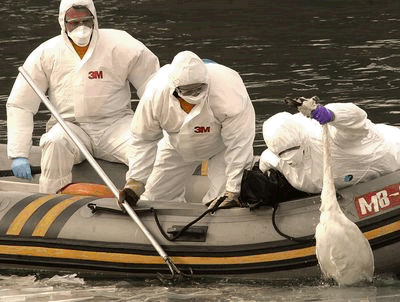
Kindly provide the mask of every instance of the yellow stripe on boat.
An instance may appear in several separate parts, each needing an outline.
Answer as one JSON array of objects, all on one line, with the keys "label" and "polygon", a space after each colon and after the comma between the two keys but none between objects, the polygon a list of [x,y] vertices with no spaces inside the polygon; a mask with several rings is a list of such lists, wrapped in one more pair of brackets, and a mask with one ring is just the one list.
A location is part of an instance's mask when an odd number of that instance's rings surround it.
[{"label": "yellow stripe on boat", "polygon": [[[41,257],[99,261],[107,262],[141,264],[163,264],[164,260],[159,256],[152,256],[136,254],[132,254],[108,252],[100,252],[70,249],[26,246],[0,245],[0,254]],[[177,256],[170,257],[176,264],[199,265],[223,265],[242,264],[281,261],[311,256],[315,255],[315,246],[293,250],[270,253],[256,255],[238,256],[216,257]],[[373,239],[393,233],[400,230],[400,222],[397,222],[363,233],[369,239]],[[71,199],[69,202],[72,203]]]},{"label": "yellow stripe on boat", "polygon": [[47,257],[53,258],[70,259],[111,262],[122,263],[132,263],[161,264],[165,262],[160,256],[149,256],[134,254],[112,253],[104,252],[86,251],[69,249],[28,246],[16,246],[0,245],[0,254],[8,254],[24,256]]},{"label": "yellow stripe on boat", "polygon": [[80,196],[78,195],[64,200],[56,205],[46,213],[43,217],[39,222],[32,233],[32,236],[40,236],[40,237],[44,236],[56,218],[69,206],[77,201],[88,197],[86,196]]},{"label": "yellow stripe on boat", "polygon": [[[163,264],[164,260],[159,256],[151,256],[136,254],[131,254],[104,252],[86,251],[69,249],[28,246],[18,246],[0,245],[0,254],[9,254],[23,256],[48,257],[55,258],[85,260],[109,262],[122,263],[153,264]],[[266,254],[247,256],[215,257],[198,257],[178,256],[170,257],[177,264],[188,264],[193,265],[206,264],[210,265],[255,263],[268,262],[311,256],[315,254],[315,247],[289,251]]]},{"label": "yellow stripe on boat", "polygon": [[400,230],[400,221],[398,221],[393,223],[392,223],[378,228],[364,233],[365,237],[369,240],[374,239],[387,234],[395,232]]},{"label": "yellow stripe on boat", "polygon": [[179,257],[171,257],[176,264],[195,264],[206,265],[204,264],[213,265],[219,265],[223,264],[227,265],[232,264],[243,264],[254,263],[269,262],[285,260],[306,257],[315,255],[315,246],[310,247],[296,250],[287,251],[256,255],[244,256],[215,257],[185,257],[187,256]]},{"label": "yellow stripe on boat", "polygon": [[19,235],[23,227],[27,221],[38,208],[49,200],[55,197],[57,195],[46,195],[37,199],[32,202],[21,211],[11,224],[7,231],[7,235]]}]

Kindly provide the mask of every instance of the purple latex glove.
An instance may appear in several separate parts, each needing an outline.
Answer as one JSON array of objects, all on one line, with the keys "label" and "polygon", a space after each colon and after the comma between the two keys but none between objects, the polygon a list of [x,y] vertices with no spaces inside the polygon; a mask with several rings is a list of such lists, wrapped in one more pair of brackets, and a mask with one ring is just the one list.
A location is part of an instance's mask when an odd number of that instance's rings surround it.
[{"label": "purple latex glove", "polygon": [[329,122],[333,120],[334,116],[332,112],[323,106],[322,105],[318,105],[316,109],[312,111],[312,117],[320,123],[321,125]]}]

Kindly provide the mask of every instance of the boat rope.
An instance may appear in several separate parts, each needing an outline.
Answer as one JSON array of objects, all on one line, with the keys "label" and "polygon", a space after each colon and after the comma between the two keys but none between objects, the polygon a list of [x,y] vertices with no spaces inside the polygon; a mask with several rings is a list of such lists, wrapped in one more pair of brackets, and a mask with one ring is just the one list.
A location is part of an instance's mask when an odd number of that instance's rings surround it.
[{"label": "boat rope", "polygon": [[[157,225],[161,233],[166,239],[170,241],[174,241],[180,237],[188,228],[200,220],[209,213],[213,213],[220,208],[214,208],[208,209],[204,212],[198,217],[186,225],[177,233],[173,236],[169,236],[163,229],[159,221],[158,216],[154,208],[150,208],[152,211]],[[278,204],[273,206],[272,221],[273,226],[276,232],[283,237],[289,240],[300,243],[315,243],[315,238],[300,238],[291,236],[284,233],[280,230],[276,223],[276,213],[279,206]]]},{"label": "boat rope", "polygon": [[[157,212],[155,208],[152,207],[148,208],[135,208],[135,210],[138,214],[148,212],[146,213],[152,212],[157,226],[159,230],[163,237],[169,241],[174,241],[181,237],[190,227],[199,221],[208,214],[224,208],[225,207],[215,207],[205,210],[201,215],[190,222],[181,229],[177,233],[172,236],[170,236],[164,231],[158,218]],[[314,243],[316,238],[297,238],[286,234],[281,231],[278,226],[276,222],[276,214],[279,204],[275,204],[273,207],[272,219],[272,223],[275,230],[278,234],[287,239],[295,242],[302,243]],[[93,214],[97,212],[105,212],[122,215],[127,215],[123,211],[115,209],[104,207],[99,206],[93,203],[89,203],[87,206],[90,208]],[[249,208],[253,211],[254,209]]]},{"label": "boat rope", "polygon": [[[100,212],[112,214],[123,215],[127,216],[128,214],[127,212],[120,210],[122,209],[117,209],[106,207],[98,206],[98,205],[94,203],[90,203],[88,204],[87,205],[90,210],[91,210],[92,214],[100,213]],[[152,208],[135,208],[135,212],[138,214],[147,213],[152,212]]]},{"label": "boat rope", "polygon": [[178,232],[174,235],[173,236],[169,236],[163,229],[159,221],[158,216],[155,209],[153,208],[151,208],[157,225],[160,231],[164,238],[170,241],[174,241],[180,237],[189,227],[196,223],[209,213],[215,211],[215,209],[214,208],[210,209],[208,209],[204,212],[198,217],[190,222],[186,225]]},{"label": "boat rope", "polygon": [[282,232],[278,227],[276,223],[276,212],[279,206],[279,204],[275,204],[273,207],[272,219],[272,223],[274,228],[277,233],[283,237],[292,241],[298,242],[301,243],[315,243],[315,238],[313,237],[312,239],[306,238],[299,238],[293,237]]},{"label": "boat rope", "polygon": [[[152,212],[155,219],[156,224],[159,229],[161,233],[166,239],[170,241],[174,241],[180,237],[181,237],[188,228],[200,220],[206,215],[211,212],[216,210],[213,208],[207,210],[198,217],[186,225],[177,233],[173,236],[169,236],[163,229],[159,221],[156,209],[151,207],[149,208],[137,208],[133,209],[139,214],[147,212],[147,213]],[[123,215],[127,215],[126,213],[120,210],[106,207],[99,206],[93,203],[89,203],[88,206],[93,214],[101,212],[112,214]]]}]

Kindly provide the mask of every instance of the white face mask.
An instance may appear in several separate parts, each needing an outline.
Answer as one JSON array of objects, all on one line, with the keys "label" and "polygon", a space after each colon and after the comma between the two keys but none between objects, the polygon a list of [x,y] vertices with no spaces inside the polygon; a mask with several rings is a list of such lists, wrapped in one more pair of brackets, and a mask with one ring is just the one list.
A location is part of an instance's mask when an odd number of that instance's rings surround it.
[{"label": "white face mask", "polygon": [[199,93],[199,94],[195,96],[191,95],[186,95],[184,96],[179,93],[179,91],[178,90],[178,95],[182,98],[187,102],[194,105],[200,104],[202,100],[206,98],[207,94],[207,90],[205,90]]},{"label": "white face mask", "polygon": [[75,44],[81,47],[87,46],[89,44],[91,36],[93,29],[83,25],[81,25],[73,30],[72,32],[68,32],[68,36],[72,39]]}]

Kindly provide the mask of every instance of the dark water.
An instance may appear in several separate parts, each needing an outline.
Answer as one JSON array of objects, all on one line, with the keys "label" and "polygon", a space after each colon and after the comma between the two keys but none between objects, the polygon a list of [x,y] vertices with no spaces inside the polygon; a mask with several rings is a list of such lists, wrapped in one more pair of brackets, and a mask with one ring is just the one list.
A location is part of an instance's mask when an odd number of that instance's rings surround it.
[{"label": "dark water", "polygon": [[[354,102],[367,111],[371,120],[400,126],[400,6],[398,1],[376,0],[302,0],[275,0],[269,1],[219,0],[213,1],[153,0],[131,1],[104,0],[95,2],[98,13],[100,27],[124,29],[146,44],[159,58],[162,65],[169,63],[177,52],[190,49],[203,58],[208,58],[233,68],[241,74],[255,107],[257,116],[257,133],[254,148],[257,155],[265,148],[261,133],[261,127],[264,120],[276,112],[288,110],[280,101],[286,96],[307,96],[318,95],[323,103],[334,102]],[[390,277],[378,276],[372,285],[359,288],[340,288],[315,280],[295,280],[291,283],[266,283],[262,284],[249,282],[234,283],[224,280],[214,283],[203,282],[175,287],[165,287],[145,281],[137,282],[108,280],[100,281],[86,280],[71,276],[53,279],[41,279],[34,276],[16,277],[3,276],[0,280],[0,301],[211,301],[398,301],[400,290],[399,281]],[[60,33],[57,19],[59,0],[4,0],[0,9],[0,143],[6,143],[6,127],[5,104],[19,67],[34,48],[47,39]],[[43,107],[35,119],[34,143],[37,144],[49,114]],[[25,286],[29,291],[21,290]]]},{"label": "dark water", "polygon": [[[396,1],[339,0],[309,1],[253,1],[233,0],[199,1],[166,0],[114,1],[96,1],[100,26],[126,30],[147,45],[159,58],[162,65],[169,63],[177,52],[190,49],[203,58],[209,58],[233,68],[241,74],[256,108],[258,132],[254,146],[258,155],[265,146],[260,132],[262,123],[271,114],[288,109],[280,102],[286,95],[297,96],[318,95],[323,102],[354,102],[366,109],[372,121],[400,125],[398,114],[400,107],[398,100],[400,81],[399,77],[400,65],[400,8]],[[6,142],[4,105],[20,66],[32,50],[42,42],[60,33],[57,19],[59,1],[39,1],[5,0],[0,10],[1,23],[0,32],[0,120],[1,126],[0,143]],[[48,117],[46,109],[37,114],[34,138],[35,145],[44,130],[45,121]]]}]

